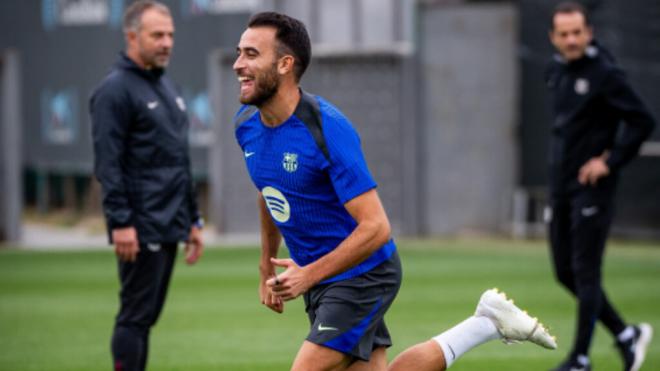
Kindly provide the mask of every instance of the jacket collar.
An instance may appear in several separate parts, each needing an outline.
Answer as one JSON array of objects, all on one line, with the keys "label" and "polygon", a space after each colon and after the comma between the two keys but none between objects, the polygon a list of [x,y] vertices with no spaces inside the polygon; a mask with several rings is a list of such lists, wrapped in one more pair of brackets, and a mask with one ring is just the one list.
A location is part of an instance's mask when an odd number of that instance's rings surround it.
[{"label": "jacket collar", "polygon": [[138,65],[122,51],[118,60],[116,63],[116,67],[119,68],[132,71],[145,78],[151,80],[157,80],[164,74],[165,70],[161,68],[144,69]]},{"label": "jacket collar", "polygon": [[572,61],[568,61],[559,53],[555,53],[553,56],[553,60],[558,63],[562,65],[580,65],[584,63],[589,60],[593,60],[593,59],[597,58],[601,50],[601,46],[594,40],[590,45],[586,47],[584,55],[579,59]]}]

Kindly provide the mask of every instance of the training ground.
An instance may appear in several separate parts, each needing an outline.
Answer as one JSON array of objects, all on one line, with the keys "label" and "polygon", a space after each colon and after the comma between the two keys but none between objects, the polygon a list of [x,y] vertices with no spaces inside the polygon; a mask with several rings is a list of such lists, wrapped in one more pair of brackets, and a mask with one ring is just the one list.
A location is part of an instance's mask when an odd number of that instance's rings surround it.
[{"label": "training ground", "polygon": [[[452,366],[452,371],[497,370],[517,371],[546,370],[563,359],[572,342],[575,305],[567,293],[556,284],[552,276],[545,242],[471,240],[403,241],[399,243],[404,270],[404,281],[399,295],[386,318],[395,342],[389,353],[390,358],[407,346],[426,340],[471,314],[482,291],[496,286],[514,298],[517,304],[542,320],[558,338],[559,350],[550,352],[530,344],[509,346],[493,342],[474,350]],[[257,294],[258,248],[208,248],[198,266],[188,267],[179,259],[164,313],[152,334],[149,371],[258,370],[287,370],[306,332],[307,322],[301,299],[286,304],[285,313],[278,315],[261,306]],[[54,370],[69,371],[110,370],[109,341],[113,318],[118,306],[116,266],[109,246],[107,250],[59,251],[0,250],[0,371]],[[603,279],[608,293],[629,322],[651,322],[657,333],[642,371],[660,370],[660,248],[655,244],[616,242],[608,247]],[[602,327],[598,327],[592,352],[592,363],[597,371],[621,370],[621,363],[610,336]]]}]

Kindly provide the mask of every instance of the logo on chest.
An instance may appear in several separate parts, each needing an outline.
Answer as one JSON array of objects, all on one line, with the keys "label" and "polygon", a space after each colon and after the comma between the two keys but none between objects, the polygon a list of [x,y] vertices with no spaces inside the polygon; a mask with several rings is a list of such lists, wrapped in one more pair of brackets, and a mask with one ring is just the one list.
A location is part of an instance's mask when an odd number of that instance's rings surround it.
[{"label": "logo on chest", "polygon": [[282,165],[285,170],[290,173],[291,173],[295,172],[298,168],[298,154],[285,152],[283,155]]},{"label": "logo on chest", "polygon": [[582,78],[577,78],[575,82],[574,88],[576,93],[580,95],[584,95],[588,93],[590,88],[588,79]]},{"label": "logo on chest", "polygon": [[268,209],[273,219],[281,223],[285,223],[289,220],[291,215],[291,211],[290,206],[286,198],[280,191],[275,188],[267,186],[262,189],[262,195]]}]

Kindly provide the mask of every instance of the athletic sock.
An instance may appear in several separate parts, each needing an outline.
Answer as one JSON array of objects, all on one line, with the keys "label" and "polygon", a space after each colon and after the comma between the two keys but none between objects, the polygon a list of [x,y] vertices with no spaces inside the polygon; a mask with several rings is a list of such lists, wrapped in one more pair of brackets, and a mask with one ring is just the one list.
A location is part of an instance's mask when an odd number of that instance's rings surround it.
[{"label": "athletic sock", "polygon": [[502,338],[494,324],[489,318],[481,316],[472,316],[452,328],[433,338],[440,346],[444,354],[447,369],[462,355],[471,349],[485,342]]},{"label": "athletic sock", "polygon": [[617,335],[617,340],[620,342],[624,342],[630,339],[635,335],[634,328],[631,326],[627,326],[624,330]]},{"label": "athletic sock", "polygon": [[581,354],[576,357],[576,360],[581,366],[586,367],[590,365],[590,362],[588,356],[583,354]]}]

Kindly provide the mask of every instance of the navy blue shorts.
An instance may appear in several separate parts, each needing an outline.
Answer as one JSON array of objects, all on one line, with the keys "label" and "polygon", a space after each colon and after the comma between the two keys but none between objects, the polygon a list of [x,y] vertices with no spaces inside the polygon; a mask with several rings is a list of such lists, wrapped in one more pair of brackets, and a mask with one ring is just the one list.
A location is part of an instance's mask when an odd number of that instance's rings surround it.
[{"label": "navy blue shorts", "polygon": [[304,294],[306,309],[311,325],[307,340],[313,343],[330,348],[363,361],[369,361],[372,351],[379,347],[388,347],[392,345],[390,335],[383,318],[398,293],[401,283],[402,273],[400,260],[396,250],[389,259],[370,271],[359,276],[344,280],[316,286]]}]

